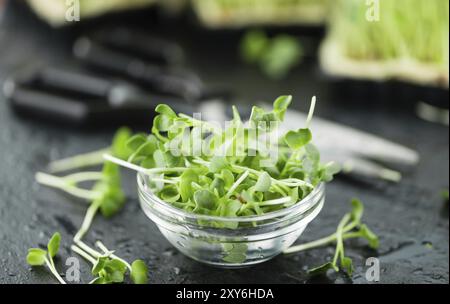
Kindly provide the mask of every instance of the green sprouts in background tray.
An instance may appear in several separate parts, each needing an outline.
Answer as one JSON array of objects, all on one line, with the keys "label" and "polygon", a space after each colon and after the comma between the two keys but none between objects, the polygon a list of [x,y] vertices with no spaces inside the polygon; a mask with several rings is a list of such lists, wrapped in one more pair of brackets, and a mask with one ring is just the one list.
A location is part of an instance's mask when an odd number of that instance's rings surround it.
[{"label": "green sprouts in background tray", "polygon": [[381,80],[395,78],[415,83],[448,87],[449,43],[449,2],[445,0],[432,0],[428,1],[416,0],[377,1],[370,5],[363,0],[338,0],[333,5],[333,13],[330,21],[329,34],[322,47],[321,57],[322,65],[326,72],[334,75]]},{"label": "green sprouts in background tray", "polygon": [[194,8],[201,21],[208,27],[217,28],[235,28],[253,25],[319,25],[323,24],[327,14],[328,0],[210,0],[206,1],[202,0],[193,0]]}]

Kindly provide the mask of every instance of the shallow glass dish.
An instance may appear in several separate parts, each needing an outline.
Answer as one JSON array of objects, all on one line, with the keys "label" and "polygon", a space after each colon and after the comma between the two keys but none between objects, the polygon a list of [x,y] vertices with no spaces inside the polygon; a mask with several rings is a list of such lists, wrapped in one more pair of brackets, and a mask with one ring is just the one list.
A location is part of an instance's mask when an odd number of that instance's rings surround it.
[{"label": "shallow glass dish", "polygon": [[[212,216],[189,213],[164,202],[151,191],[148,186],[148,176],[139,173],[137,177],[139,197],[141,206],[146,215],[155,223],[161,232],[169,242],[184,254],[200,262],[221,267],[229,268],[242,267],[259,263],[269,260],[293,244],[302,233],[306,227],[318,214],[322,209],[325,199],[325,186],[322,182],[304,199],[288,208],[259,216],[229,217]],[[223,226],[238,228],[216,228],[218,222]]]}]

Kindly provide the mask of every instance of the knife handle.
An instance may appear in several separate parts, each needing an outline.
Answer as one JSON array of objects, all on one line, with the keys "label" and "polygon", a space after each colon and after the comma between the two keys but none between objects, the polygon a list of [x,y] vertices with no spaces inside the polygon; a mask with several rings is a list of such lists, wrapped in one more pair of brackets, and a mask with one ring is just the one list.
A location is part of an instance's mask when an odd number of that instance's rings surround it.
[{"label": "knife handle", "polygon": [[49,67],[45,67],[37,72],[37,79],[38,85],[44,89],[54,89],[65,92],[85,95],[87,96],[106,99],[110,91],[115,84],[115,82],[102,77],[95,76],[87,73]]},{"label": "knife handle", "polygon": [[125,76],[134,80],[158,93],[181,97],[190,100],[197,100],[201,97],[203,89],[203,85],[199,79],[193,74],[181,70],[171,69],[167,69],[161,66],[152,64],[133,56],[107,48],[87,37],[82,37],[75,42],[73,51],[75,56],[89,65],[105,71]]},{"label": "knife handle", "polygon": [[89,108],[87,104],[67,98],[46,93],[18,86],[12,81],[7,81],[4,85],[4,93],[14,110],[21,114],[32,116],[44,120],[51,120],[74,124],[81,124],[88,118]]},{"label": "knife handle", "polygon": [[168,40],[150,36],[143,32],[137,29],[132,29],[124,27],[118,27],[114,28],[108,28],[94,33],[95,40],[111,48],[114,48],[120,51],[132,53],[139,57],[158,63],[166,65],[176,65],[183,61],[184,55],[182,48],[177,44]]}]

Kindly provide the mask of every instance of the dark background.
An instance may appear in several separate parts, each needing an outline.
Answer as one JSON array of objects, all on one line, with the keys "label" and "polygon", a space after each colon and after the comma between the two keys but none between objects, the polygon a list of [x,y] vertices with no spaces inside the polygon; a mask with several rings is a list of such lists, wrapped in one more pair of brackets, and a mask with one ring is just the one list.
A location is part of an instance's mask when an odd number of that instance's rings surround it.
[{"label": "dark background", "polygon": [[[257,69],[241,64],[236,50],[241,32],[231,31],[209,32],[200,28],[189,15],[177,21],[156,16],[152,11],[86,23],[57,31],[51,29],[35,17],[22,5],[13,4],[9,7],[0,26],[0,83],[14,69],[37,61],[63,65],[70,61],[70,46],[74,37],[100,23],[133,23],[158,34],[178,41],[187,51],[187,64],[209,83],[221,83],[230,86],[241,101],[272,100],[278,95],[293,94],[295,108],[306,111],[311,95],[318,95],[317,115],[370,132],[415,149],[420,153],[421,160],[417,168],[406,174],[400,184],[391,184],[377,181],[368,183],[350,179],[339,178],[327,186],[327,201],[322,213],[310,225],[301,237],[301,243],[333,233],[341,216],[350,209],[349,200],[358,196],[366,205],[365,221],[380,237],[379,252],[370,251],[363,241],[349,242],[346,253],[353,258],[356,270],[352,279],[337,275],[316,279],[307,278],[306,269],[321,264],[333,254],[333,246],[287,256],[280,256],[263,264],[240,270],[228,270],[212,268],[194,261],[177,252],[162,236],[151,221],[145,217],[138,204],[134,176],[129,172],[124,172],[124,181],[128,200],[123,212],[108,221],[98,215],[86,240],[90,242],[101,238],[109,248],[117,249],[117,254],[127,260],[143,258],[150,268],[150,283],[311,283],[315,282],[344,283],[366,283],[364,262],[367,257],[377,256],[381,259],[381,283],[449,283],[449,237],[448,202],[442,201],[441,190],[448,189],[449,173],[449,138],[448,127],[425,122],[417,118],[412,110],[416,100],[399,101],[389,95],[373,100],[363,96],[349,100],[341,98],[322,74],[315,58],[307,60],[286,79],[279,82],[270,81],[259,73]],[[34,180],[35,172],[44,170],[49,161],[108,146],[114,130],[110,128],[82,130],[17,117],[9,108],[6,100],[0,95],[0,283],[52,283],[57,282],[46,269],[33,269],[25,263],[27,248],[44,245],[53,232],[60,231],[62,235],[62,247],[57,264],[57,269],[64,269],[64,259],[74,254],[69,249],[71,238],[80,225],[86,209],[84,204],[54,190],[38,186]],[[82,262],[82,282],[91,281],[90,266]],[[307,29],[306,35],[319,39],[323,31]]]}]

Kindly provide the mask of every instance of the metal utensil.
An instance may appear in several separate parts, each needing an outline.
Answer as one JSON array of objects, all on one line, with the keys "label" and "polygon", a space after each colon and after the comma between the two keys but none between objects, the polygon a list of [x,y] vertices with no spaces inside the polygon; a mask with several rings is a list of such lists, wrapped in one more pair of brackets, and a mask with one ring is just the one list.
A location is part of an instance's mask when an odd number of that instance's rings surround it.
[{"label": "metal utensil", "polygon": [[[321,152],[322,159],[325,161],[337,161],[342,167],[344,173],[358,174],[371,178],[376,178],[396,182],[400,181],[402,173],[380,164],[392,164],[401,167],[410,168],[417,165],[420,158],[418,153],[412,149],[371,134],[343,125],[332,122],[315,116],[311,124],[311,128],[314,135],[314,144],[318,147]],[[298,111],[292,110],[288,110],[285,116],[285,121],[282,126],[284,130],[300,128],[302,123],[306,121],[306,115]]]}]

